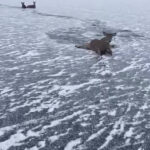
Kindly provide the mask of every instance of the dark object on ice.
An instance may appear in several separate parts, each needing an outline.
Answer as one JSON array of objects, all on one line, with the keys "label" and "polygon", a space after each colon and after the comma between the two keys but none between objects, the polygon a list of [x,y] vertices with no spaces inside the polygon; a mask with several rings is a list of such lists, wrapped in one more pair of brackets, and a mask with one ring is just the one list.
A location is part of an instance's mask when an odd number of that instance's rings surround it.
[{"label": "dark object on ice", "polygon": [[112,55],[112,51],[111,48],[115,47],[112,45],[110,45],[110,43],[114,35],[115,37],[116,33],[108,33],[104,32],[102,33],[106,36],[105,37],[99,40],[97,39],[95,39],[91,41],[90,42],[80,46],[76,46],[74,47],[81,48],[95,51],[97,54],[101,55],[105,55],[107,54]]},{"label": "dark object on ice", "polygon": [[24,2],[21,2],[22,6],[22,8],[26,8],[26,6]]},{"label": "dark object on ice", "polygon": [[22,8],[36,8],[36,3],[37,2],[33,1],[33,5],[27,5],[26,7],[25,2],[21,2],[22,6]]}]

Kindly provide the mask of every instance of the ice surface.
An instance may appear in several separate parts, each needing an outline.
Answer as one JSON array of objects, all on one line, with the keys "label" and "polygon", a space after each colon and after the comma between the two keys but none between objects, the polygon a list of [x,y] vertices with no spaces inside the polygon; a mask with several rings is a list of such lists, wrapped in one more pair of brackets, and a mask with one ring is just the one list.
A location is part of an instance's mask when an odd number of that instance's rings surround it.
[{"label": "ice surface", "polygon": [[[37,10],[21,10],[19,0],[0,0],[0,100],[0,149],[5,150],[13,149],[36,150],[40,149],[57,150],[93,150],[98,149],[117,150],[144,150],[149,150],[149,134],[150,124],[149,120],[150,114],[149,110],[150,106],[150,61],[149,57],[150,51],[150,33],[149,0],[134,0],[130,1],[116,0],[111,1],[99,0],[88,1],[86,0],[66,0],[65,2],[60,0],[47,0],[37,1]],[[118,32],[111,42],[117,46],[113,50],[113,57],[103,56],[102,58],[92,51],[75,48],[75,45],[85,43],[93,39],[97,39],[103,37],[103,31]],[[32,3],[27,0],[27,4]]]},{"label": "ice surface", "polygon": [[73,148],[74,147],[79,144],[81,143],[81,139],[75,139],[77,140],[73,140],[69,142],[66,146],[64,150],[72,150]]}]

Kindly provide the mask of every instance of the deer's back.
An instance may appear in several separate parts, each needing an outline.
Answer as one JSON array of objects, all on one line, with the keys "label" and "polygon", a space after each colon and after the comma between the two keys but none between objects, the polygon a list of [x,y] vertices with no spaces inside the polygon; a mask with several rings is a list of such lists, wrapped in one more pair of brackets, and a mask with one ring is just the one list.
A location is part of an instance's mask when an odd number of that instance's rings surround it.
[{"label": "deer's back", "polygon": [[95,39],[91,41],[90,44],[90,49],[97,51],[100,50],[100,51],[104,51],[108,49],[109,47],[109,41],[108,43],[105,39],[97,40],[99,39]]}]

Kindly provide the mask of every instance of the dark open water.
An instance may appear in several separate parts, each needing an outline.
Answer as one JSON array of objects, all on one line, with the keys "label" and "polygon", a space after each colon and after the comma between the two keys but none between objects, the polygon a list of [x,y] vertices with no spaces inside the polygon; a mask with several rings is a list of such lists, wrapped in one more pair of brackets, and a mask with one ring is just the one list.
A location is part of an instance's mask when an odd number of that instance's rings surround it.
[{"label": "dark open water", "polygon": [[[136,3],[120,0],[120,3],[116,0],[110,3],[105,1],[99,1],[95,0],[91,2],[81,1],[83,2],[76,2],[72,1],[38,2],[38,8],[35,10],[23,10],[19,8],[20,2],[9,2],[5,3],[0,1],[4,5],[0,5],[0,150],[150,150],[150,47],[150,22],[148,1],[143,1],[137,0]],[[118,46],[113,51],[113,56],[101,58],[93,52],[75,48],[74,45],[86,42],[94,38],[101,38],[103,31],[117,32],[117,36],[113,39],[113,43]]]}]

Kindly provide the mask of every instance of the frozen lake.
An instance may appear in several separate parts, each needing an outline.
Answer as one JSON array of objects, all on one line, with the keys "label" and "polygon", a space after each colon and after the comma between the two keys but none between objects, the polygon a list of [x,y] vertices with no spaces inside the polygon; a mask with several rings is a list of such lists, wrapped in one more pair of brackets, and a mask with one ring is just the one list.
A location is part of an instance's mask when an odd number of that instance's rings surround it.
[{"label": "frozen lake", "polygon": [[[111,0],[111,2],[104,0],[93,0],[90,2],[87,0],[54,0],[50,1],[46,0],[37,1],[37,10],[24,10],[20,8],[20,1],[14,0],[0,0],[0,150],[150,150],[150,45],[150,2],[147,0],[123,0]],[[99,38],[103,37],[102,31],[117,32],[112,43],[118,46],[113,51],[113,57],[103,56],[102,60],[98,55],[91,51],[75,48],[75,45],[83,43],[95,38]],[[30,0],[25,3],[32,3]]]}]

